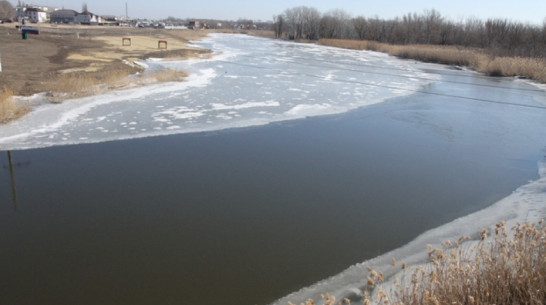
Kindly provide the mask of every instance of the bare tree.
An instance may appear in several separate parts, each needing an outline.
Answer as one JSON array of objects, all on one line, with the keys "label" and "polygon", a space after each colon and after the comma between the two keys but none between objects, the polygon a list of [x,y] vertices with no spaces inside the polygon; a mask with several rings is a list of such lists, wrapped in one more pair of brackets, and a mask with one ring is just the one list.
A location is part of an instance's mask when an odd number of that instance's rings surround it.
[{"label": "bare tree", "polygon": [[354,34],[354,28],[351,22],[351,17],[348,13],[342,10],[336,9],[325,13],[321,19],[320,30],[321,28],[321,37],[328,38],[351,38],[353,32]]},{"label": "bare tree", "polygon": [[421,14],[414,13],[405,15],[401,18],[384,20],[377,17],[371,18],[359,17],[351,18],[349,14],[342,10],[332,10],[322,15],[314,8],[301,6],[285,10],[284,14],[274,17],[276,36],[280,38],[284,32],[293,39],[309,39],[334,38],[372,40],[382,42],[397,44],[427,44],[458,45],[469,47],[488,48],[493,55],[512,56],[525,56],[546,58],[546,17],[541,26],[512,22],[505,19],[490,19],[484,22],[476,18],[462,19],[458,22],[446,20],[435,10],[425,11]]},{"label": "bare tree", "polygon": [[12,19],[15,15],[15,10],[11,3],[5,0],[1,1],[0,2],[0,19],[4,20],[5,19]]},{"label": "bare tree", "polygon": [[319,28],[320,14],[317,9],[303,6],[300,6],[289,9],[286,9],[283,15],[285,21],[286,27],[284,30],[290,38],[298,40],[301,39],[319,39]]},{"label": "bare tree", "polygon": [[352,21],[353,26],[358,39],[362,40],[366,39],[368,30],[368,25],[367,21],[364,17],[360,16],[359,17],[353,18]]},{"label": "bare tree", "polygon": [[282,15],[278,15],[273,17],[274,25],[275,37],[277,38],[281,38],[282,36],[284,24],[284,19]]},{"label": "bare tree", "polygon": [[320,25],[320,20],[321,16],[318,10],[314,8],[306,7],[302,7],[302,37],[306,39],[314,40],[318,40],[320,37],[319,29]]}]

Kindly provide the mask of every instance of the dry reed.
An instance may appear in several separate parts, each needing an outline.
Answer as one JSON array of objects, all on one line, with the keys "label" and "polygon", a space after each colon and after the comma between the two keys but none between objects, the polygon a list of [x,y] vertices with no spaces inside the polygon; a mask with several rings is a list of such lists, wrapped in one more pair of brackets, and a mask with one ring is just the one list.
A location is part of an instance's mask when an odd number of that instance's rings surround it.
[{"label": "dry reed", "polygon": [[98,71],[88,72],[76,72],[57,75],[53,86],[50,91],[49,96],[51,102],[60,102],[68,98],[73,98],[103,93],[109,90],[145,85],[161,82],[183,81],[188,75],[186,71],[166,69],[154,72],[133,74],[136,71],[141,71],[141,69],[132,68],[128,66],[126,67],[110,68]]},{"label": "dry reed", "polygon": [[515,225],[509,233],[504,222],[497,224],[492,240],[488,236],[489,232],[485,230],[481,232],[480,241],[477,246],[467,249],[461,248],[461,241],[444,243],[443,247],[439,249],[428,248],[431,265],[424,267],[418,267],[406,272],[401,280],[397,281],[392,304],[416,305],[457,304],[485,304],[508,305],[516,304],[543,305],[546,301],[546,228],[541,220],[538,224],[528,223]]},{"label": "dry reed", "polygon": [[499,57],[489,54],[486,50],[453,46],[425,45],[394,45],[370,41],[349,40],[335,39],[320,39],[319,44],[336,47],[351,49],[377,51],[401,58],[419,60],[419,61],[462,66],[466,66],[479,72],[494,76],[517,76],[530,78],[539,82],[546,83],[546,58],[508,57]]},{"label": "dry reed", "polygon": [[181,81],[185,79],[188,75],[189,74],[185,71],[179,70],[165,69],[163,70],[157,71],[149,73],[144,76],[145,77],[152,80],[156,80],[158,82],[172,82]]},{"label": "dry reed", "polygon": [[[471,238],[466,236],[454,241],[443,242],[441,249],[428,246],[430,265],[408,268],[402,263],[402,276],[394,279],[393,288],[388,292],[381,287],[384,277],[382,273],[368,267],[367,284],[363,289],[363,304],[400,305],[437,305],[441,304],[472,305],[511,305],[515,304],[542,305],[546,304],[546,227],[542,220],[538,224],[530,223],[518,224],[511,228],[511,234],[506,228],[506,222],[497,223],[492,240],[487,229],[479,234],[480,240],[476,246],[464,247],[463,242]],[[350,304],[350,300],[346,299],[336,302],[335,297],[328,294],[322,296],[323,301],[319,304],[330,305],[339,305]],[[300,305],[316,305],[315,301],[310,299]],[[398,265],[397,261],[393,257],[392,265]]]},{"label": "dry reed", "polygon": [[6,88],[0,89],[0,125],[16,119],[24,115],[29,112],[30,108],[18,102],[13,99],[13,94],[11,90]]}]

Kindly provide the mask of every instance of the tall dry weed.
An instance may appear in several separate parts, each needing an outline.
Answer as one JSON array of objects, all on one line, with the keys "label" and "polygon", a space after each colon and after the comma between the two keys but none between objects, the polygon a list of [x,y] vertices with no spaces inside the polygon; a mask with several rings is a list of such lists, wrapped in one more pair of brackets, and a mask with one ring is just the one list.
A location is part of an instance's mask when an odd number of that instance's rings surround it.
[{"label": "tall dry weed", "polygon": [[514,57],[500,57],[489,54],[486,50],[453,46],[425,45],[395,45],[371,41],[367,41],[336,39],[320,39],[319,44],[336,47],[351,49],[377,51],[386,53],[390,55],[406,59],[412,59],[426,62],[464,66],[468,67],[482,73],[493,76],[517,76],[526,77],[546,84],[546,58]]},{"label": "tall dry weed", "polygon": [[440,249],[429,249],[429,254],[432,264],[427,267],[418,267],[406,273],[402,280],[397,283],[393,298],[395,304],[416,305],[456,304],[485,304],[508,305],[517,304],[544,305],[546,301],[546,228],[542,222],[536,224],[530,223],[518,224],[508,231],[504,222],[498,223],[491,239],[487,230],[482,231],[481,240],[478,245],[470,249],[462,248],[459,242],[452,242],[444,243],[444,247]]},{"label": "tall dry weed", "polygon": [[[389,292],[381,287],[384,280],[384,275],[368,266],[367,283],[363,290],[363,304],[400,305],[475,305],[512,305],[516,304],[537,305],[546,305],[546,225],[541,221],[537,224],[531,223],[517,224],[508,231],[505,222],[497,223],[494,232],[483,230],[478,236],[480,240],[475,246],[470,247],[463,243],[471,237],[464,236],[455,241],[445,241],[440,249],[428,245],[429,264],[424,266],[408,267],[401,262],[402,276],[393,279],[393,287]],[[352,303],[347,299],[336,302],[335,298],[327,294],[322,296],[322,303],[310,299],[299,305],[313,305],[317,304],[332,305],[342,305]],[[394,258],[391,265],[395,266],[399,263]]]},{"label": "tall dry weed", "polygon": [[50,100],[53,102],[60,102],[64,99],[85,96],[102,93],[108,90],[116,89],[134,86],[138,86],[161,82],[181,81],[189,75],[185,71],[166,69],[154,72],[137,74],[132,77],[134,70],[122,67],[120,68],[112,68],[91,72],[80,72],[61,74],[56,76],[56,80],[50,91]]},{"label": "tall dry weed", "polygon": [[17,102],[13,99],[13,93],[9,88],[4,88],[0,90],[0,125],[16,119],[20,117],[29,112],[30,108]]}]

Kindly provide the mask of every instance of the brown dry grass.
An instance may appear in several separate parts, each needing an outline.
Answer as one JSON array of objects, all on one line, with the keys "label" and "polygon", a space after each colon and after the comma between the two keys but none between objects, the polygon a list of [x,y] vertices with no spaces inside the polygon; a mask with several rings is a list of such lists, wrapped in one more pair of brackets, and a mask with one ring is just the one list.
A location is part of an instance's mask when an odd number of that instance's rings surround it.
[{"label": "brown dry grass", "polygon": [[[116,27],[101,27],[70,25],[59,25],[37,24],[41,34],[31,36],[26,40],[21,40],[21,33],[12,25],[1,24],[0,29],[0,50],[3,70],[0,74],[0,84],[12,90],[15,95],[27,96],[42,92],[58,92],[61,87],[75,88],[93,80],[109,79],[114,68],[122,70],[113,74],[121,75],[126,73],[127,68],[123,67],[125,62],[131,62],[152,57],[161,58],[186,58],[198,56],[207,56],[208,50],[200,50],[187,45],[188,41],[198,39],[207,35],[208,31],[150,29]],[[168,50],[158,49],[158,40],[168,40]],[[122,46],[122,37],[128,37],[132,39],[132,46]],[[58,81],[75,78],[64,85]],[[139,68],[131,67],[131,72],[135,73]],[[81,72],[92,74],[84,77]],[[100,76],[97,72],[102,72],[105,76]]]},{"label": "brown dry grass", "polygon": [[335,39],[320,39],[319,44],[336,47],[360,50],[368,50],[382,52],[402,58],[420,60],[418,61],[464,66],[468,67],[491,76],[518,76],[527,77],[546,84],[546,59],[542,58],[502,57],[497,57],[489,54],[484,50],[452,46],[422,45],[394,45],[370,41],[347,40]]},{"label": "brown dry grass", "polygon": [[[402,276],[394,279],[394,288],[388,292],[382,288],[383,274],[368,267],[367,285],[364,289],[364,305],[376,304],[387,305],[438,305],[442,304],[471,305],[511,305],[515,304],[542,305],[546,304],[546,227],[542,220],[537,224],[531,223],[517,224],[508,232],[505,222],[497,223],[492,240],[489,236],[489,231],[483,230],[480,234],[480,242],[474,247],[464,247],[463,242],[471,238],[465,236],[456,241],[446,241],[439,249],[429,246],[428,253],[430,260],[430,265],[407,268],[402,262]],[[347,298],[336,303],[335,298],[327,294],[322,297],[324,305],[341,305],[351,303]],[[316,305],[314,300],[308,300],[300,305]],[[395,266],[399,263],[394,258],[391,265]]]},{"label": "brown dry grass", "polygon": [[[147,29],[116,27],[96,27],[72,25],[68,26],[42,24],[36,25],[41,33],[22,41],[20,32],[12,25],[1,24],[0,29],[0,50],[3,70],[0,74],[0,84],[15,96],[27,96],[43,92],[47,93],[47,101],[57,103],[67,99],[101,93],[108,90],[159,82],[183,80],[187,76],[187,72],[166,70],[154,73],[144,73],[142,68],[131,63],[137,60],[149,58],[173,58],[180,59],[211,56],[209,50],[202,50],[187,45],[190,40],[196,40],[207,35],[210,31],[174,30]],[[10,110],[10,115],[5,115],[0,123],[15,119],[25,113],[18,110],[16,115]],[[168,40],[168,49],[158,49],[158,40]],[[122,37],[131,37],[132,46],[123,46]],[[3,110],[17,102],[10,98],[8,102],[2,102]]]},{"label": "brown dry grass", "polygon": [[0,123],[5,123],[12,120],[16,119],[24,115],[30,110],[27,106],[23,105],[19,102],[17,102],[12,98],[13,94],[10,89],[4,88],[0,90]]},{"label": "brown dry grass", "polygon": [[[52,87],[48,94],[49,101],[56,103],[61,102],[66,99],[86,96],[103,93],[110,90],[135,86],[147,85],[160,82],[168,82],[183,81],[188,75],[187,71],[167,69],[146,73],[134,74],[136,68],[132,68],[124,64],[123,66],[110,69],[92,72],[74,72],[63,74],[56,76],[56,85]],[[134,77],[128,78],[132,75]]]},{"label": "brown dry grass", "polygon": [[489,232],[485,229],[481,234],[481,242],[475,247],[466,250],[460,246],[460,242],[446,242],[441,249],[429,249],[429,254],[432,264],[430,268],[420,267],[406,273],[409,277],[398,282],[393,298],[395,304],[415,305],[458,304],[488,304],[507,305],[518,304],[543,305],[546,301],[546,227],[541,221],[537,224],[530,223],[518,224],[512,228],[510,234],[503,223],[497,224],[492,240],[488,239]]}]

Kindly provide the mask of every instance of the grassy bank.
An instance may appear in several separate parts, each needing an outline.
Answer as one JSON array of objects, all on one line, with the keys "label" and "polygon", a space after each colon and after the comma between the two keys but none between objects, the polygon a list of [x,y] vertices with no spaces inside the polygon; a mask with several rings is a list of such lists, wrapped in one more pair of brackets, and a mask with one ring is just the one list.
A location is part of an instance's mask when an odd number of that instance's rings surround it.
[{"label": "grassy bank", "polygon": [[349,40],[337,39],[321,39],[318,44],[329,46],[351,49],[383,52],[393,56],[408,59],[413,59],[426,62],[465,66],[485,74],[493,76],[518,76],[530,78],[542,83],[546,83],[546,59],[542,58],[506,57],[500,57],[487,54],[484,50],[451,46],[425,45],[394,45],[370,41]]},{"label": "grassy bank", "polygon": [[[103,93],[109,90],[145,85],[161,82],[181,81],[187,76],[186,72],[166,69],[156,72],[146,71],[134,62],[150,58],[160,58],[169,59],[206,58],[211,56],[211,51],[188,46],[188,41],[199,39],[207,35],[210,31],[148,29],[111,27],[67,26],[40,24],[40,34],[23,41],[18,31],[12,26],[0,25],[0,40],[3,70],[0,74],[1,91],[3,87],[0,111],[0,124],[17,119],[29,111],[30,107],[18,106],[17,97],[46,93],[40,101],[58,103],[64,100]],[[168,49],[159,49],[158,40],[168,41]],[[122,45],[122,37],[130,37],[130,45]]]},{"label": "grassy bank", "polygon": [[146,85],[160,82],[183,81],[188,75],[186,71],[166,69],[152,72],[147,72],[142,68],[138,66],[132,66],[124,64],[114,64],[107,68],[97,71],[79,72],[75,72],[63,74],[57,74],[51,77],[56,80],[50,83],[51,87],[46,89],[48,98],[50,102],[61,102],[66,99],[88,96],[103,93],[110,90]]}]

